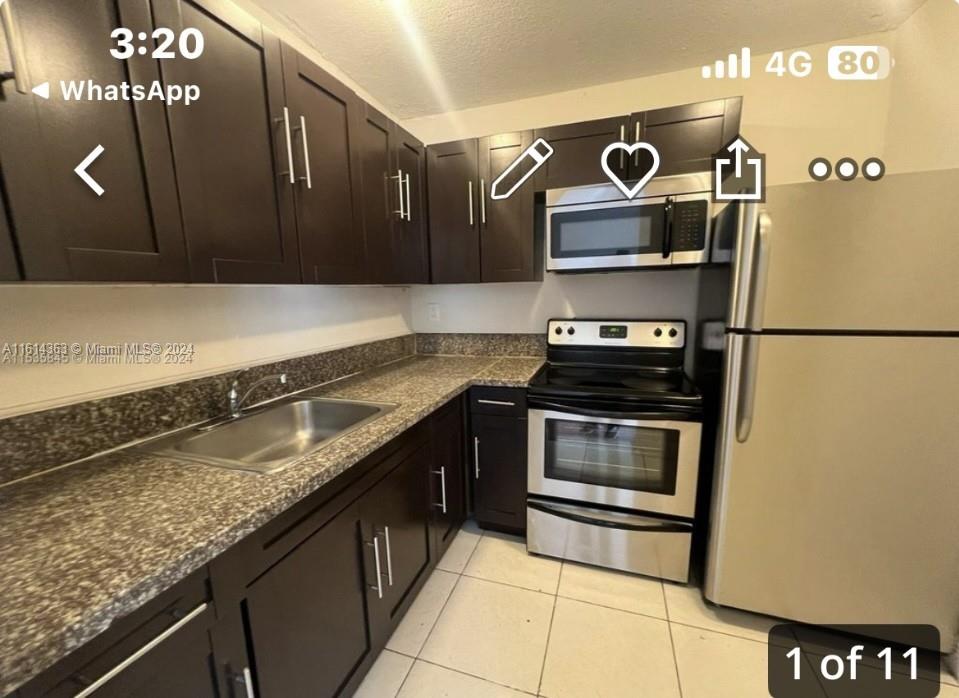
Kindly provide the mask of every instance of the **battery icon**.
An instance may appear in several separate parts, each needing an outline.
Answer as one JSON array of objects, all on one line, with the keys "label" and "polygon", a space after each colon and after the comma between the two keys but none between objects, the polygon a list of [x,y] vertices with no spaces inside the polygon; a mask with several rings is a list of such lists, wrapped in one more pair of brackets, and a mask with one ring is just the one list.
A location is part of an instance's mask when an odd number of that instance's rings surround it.
[{"label": "battery icon", "polygon": [[828,76],[835,80],[883,80],[890,74],[894,61],[889,50],[885,46],[872,45],[839,45],[830,47],[828,54]]},{"label": "battery icon", "polygon": [[490,194],[491,198],[497,200],[508,198],[547,161],[554,151],[552,147],[543,138],[538,138],[519,155],[496,179],[492,184]]}]

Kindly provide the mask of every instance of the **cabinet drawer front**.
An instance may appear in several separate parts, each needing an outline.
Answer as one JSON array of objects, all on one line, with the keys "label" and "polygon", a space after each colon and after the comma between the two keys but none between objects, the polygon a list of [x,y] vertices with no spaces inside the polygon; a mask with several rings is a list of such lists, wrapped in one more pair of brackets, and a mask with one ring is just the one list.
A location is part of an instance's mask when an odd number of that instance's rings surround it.
[{"label": "cabinet drawer front", "polygon": [[470,413],[509,416],[525,417],[527,412],[526,395],[526,390],[522,388],[475,387],[470,390]]}]

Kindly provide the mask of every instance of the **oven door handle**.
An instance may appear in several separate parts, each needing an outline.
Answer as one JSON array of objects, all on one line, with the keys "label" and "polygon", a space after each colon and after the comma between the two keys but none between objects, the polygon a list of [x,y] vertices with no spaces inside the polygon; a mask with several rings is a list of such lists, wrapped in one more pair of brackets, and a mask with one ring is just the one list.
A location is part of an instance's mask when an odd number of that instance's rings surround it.
[{"label": "oven door handle", "polygon": [[534,501],[527,501],[527,507],[550,515],[580,523],[614,529],[641,532],[674,533],[690,533],[691,529],[690,525],[680,523],[666,522],[659,524],[632,524],[615,522],[603,519],[594,518],[551,507],[543,503]]},{"label": "oven door handle", "polygon": [[580,415],[589,417],[608,418],[616,419],[651,420],[696,421],[695,415],[682,412],[662,411],[624,412],[607,410],[595,410],[571,405],[533,399],[529,399],[528,407],[535,409],[543,409]]}]

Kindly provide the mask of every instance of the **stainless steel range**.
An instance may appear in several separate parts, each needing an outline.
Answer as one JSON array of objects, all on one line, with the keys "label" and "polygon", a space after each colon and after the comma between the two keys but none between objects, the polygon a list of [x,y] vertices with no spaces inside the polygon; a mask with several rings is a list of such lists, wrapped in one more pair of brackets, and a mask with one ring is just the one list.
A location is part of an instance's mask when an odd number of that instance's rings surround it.
[{"label": "stainless steel range", "polygon": [[684,582],[688,580],[700,452],[702,397],[683,371],[686,329],[684,321],[554,320],[549,322],[547,365],[531,382],[529,390],[529,437],[527,523],[527,546],[531,552]]}]

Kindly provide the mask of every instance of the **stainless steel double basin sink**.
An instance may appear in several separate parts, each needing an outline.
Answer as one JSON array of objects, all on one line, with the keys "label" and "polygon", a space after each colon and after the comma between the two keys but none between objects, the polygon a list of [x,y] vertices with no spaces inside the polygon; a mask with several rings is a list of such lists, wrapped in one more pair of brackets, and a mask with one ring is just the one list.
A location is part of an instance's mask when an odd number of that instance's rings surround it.
[{"label": "stainless steel double basin sink", "polygon": [[275,472],[300,460],[342,436],[375,420],[394,409],[397,405],[304,396],[294,396],[249,410],[238,418],[226,419],[178,431],[143,444],[140,448],[148,452],[227,468],[263,473]]}]

